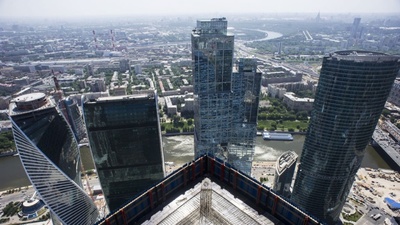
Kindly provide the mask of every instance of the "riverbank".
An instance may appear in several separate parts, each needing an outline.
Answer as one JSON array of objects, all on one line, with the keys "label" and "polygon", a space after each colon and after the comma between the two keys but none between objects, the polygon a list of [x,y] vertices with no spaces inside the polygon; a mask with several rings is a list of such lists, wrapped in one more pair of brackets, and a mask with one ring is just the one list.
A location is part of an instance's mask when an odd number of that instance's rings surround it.
[{"label": "riverbank", "polygon": [[[262,139],[262,136],[257,136],[255,144],[256,144],[254,157],[254,161],[271,162],[275,162],[278,157],[284,152],[289,151],[294,151],[299,155],[301,155],[303,144],[305,139],[305,135],[293,135],[294,139],[293,141],[266,141]],[[194,135],[177,135],[175,136],[163,136],[162,140],[163,144],[165,162],[173,162],[176,166],[170,169],[172,170],[180,167],[178,166],[191,161],[194,159]],[[30,185],[30,183],[21,164],[19,157],[4,157],[0,159],[0,171],[4,171],[0,175],[0,191]],[[390,169],[389,165],[385,162],[372,146],[367,146],[364,158],[361,167],[368,167],[376,169],[380,168],[385,169]],[[89,149],[84,149],[86,150],[81,149],[81,158],[83,162],[85,170],[94,169],[93,160]]]},{"label": "riverbank", "polygon": [[16,151],[10,151],[6,152],[1,152],[0,155],[0,159],[2,157],[13,156],[19,152]]}]

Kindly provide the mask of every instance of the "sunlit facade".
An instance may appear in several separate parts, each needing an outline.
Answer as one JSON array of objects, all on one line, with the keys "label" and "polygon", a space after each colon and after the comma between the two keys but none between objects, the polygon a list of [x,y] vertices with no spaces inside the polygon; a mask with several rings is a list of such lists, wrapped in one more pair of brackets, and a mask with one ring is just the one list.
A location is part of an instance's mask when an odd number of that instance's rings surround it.
[{"label": "sunlit facade", "polygon": [[80,159],[78,144],[70,127],[61,113],[56,107],[54,102],[44,94],[40,93],[33,93],[16,97],[10,104],[10,118],[12,122],[14,138],[22,164],[32,184],[40,196],[57,220],[64,224],[94,224],[98,218],[98,212],[96,207],[92,201],[82,188],[81,180]]},{"label": "sunlit facade", "polygon": [[83,121],[79,106],[78,105],[77,100],[68,97],[59,101],[59,107],[64,116],[67,120],[67,121],[70,125],[76,138],[77,138],[78,142],[83,139],[86,135]]},{"label": "sunlit facade", "polygon": [[308,129],[292,194],[292,200],[305,210],[329,224],[334,224],[339,220],[339,216],[354,180],[356,173],[360,166],[365,152],[365,148],[370,140],[394,81],[399,69],[399,58],[379,53],[359,51],[339,51],[324,57],[317,90],[312,112],[310,124]]},{"label": "sunlit facade", "polygon": [[162,147],[161,133],[158,110],[157,96],[153,91],[153,94],[141,94],[125,96],[111,97],[104,97],[93,100],[86,101],[83,105],[84,116],[91,150],[99,178],[106,201],[111,212],[133,198],[138,194],[164,177],[164,165]]},{"label": "sunlit facade", "polygon": [[195,132],[194,138],[195,146],[195,157],[210,153],[233,164],[235,167],[248,174],[251,172],[251,164],[254,153],[254,142],[256,135],[256,125],[261,77],[261,73],[257,69],[257,63],[250,59],[241,59],[235,66],[233,62],[234,44],[234,35],[227,33],[227,20],[223,18],[214,18],[210,20],[197,20],[197,27],[193,30],[191,38],[192,44],[192,68],[194,88],[194,110]]}]

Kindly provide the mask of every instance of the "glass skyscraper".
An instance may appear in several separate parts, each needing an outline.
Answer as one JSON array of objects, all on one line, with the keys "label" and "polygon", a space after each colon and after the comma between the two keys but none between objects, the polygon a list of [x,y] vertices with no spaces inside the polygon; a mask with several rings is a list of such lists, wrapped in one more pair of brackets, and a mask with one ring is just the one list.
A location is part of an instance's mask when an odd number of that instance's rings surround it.
[{"label": "glass skyscraper", "polygon": [[257,63],[250,59],[240,59],[235,68],[233,62],[234,36],[227,33],[227,20],[223,18],[214,18],[210,20],[197,20],[197,27],[193,30],[191,38],[192,44],[192,67],[194,90],[195,152],[195,157],[210,153],[233,164],[237,168],[248,174],[251,172],[251,163],[254,153],[254,142],[256,134],[256,127],[261,77],[261,73],[257,69]]},{"label": "glass skyscraper", "polygon": [[98,213],[97,209],[93,202],[82,188],[81,180],[80,161],[80,157],[78,145],[74,135],[70,127],[61,113],[56,107],[55,102],[42,93],[33,93],[15,97],[10,104],[10,115],[16,146],[18,150],[22,164],[32,184],[57,220],[64,224],[93,224],[97,221]]},{"label": "glass skyscraper", "polygon": [[66,98],[59,101],[59,107],[64,116],[67,120],[67,121],[70,125],[76,137],[78,142],[83,139],[86,135],[82,117],[80,110],[80,108],[76,100],[69,97]]},{"label": "glass skyscraper", "polygon": [[292,194],[292,200],[305,210],[329,224],[334,224],[338,222],[340,214],[364,155],[366,146],[370,140],[394,81],[399,69],[399,58],[379,53],[360,51],[339,51],[324,57],[309,127],[307,133]]},{"label": "glass skyscraper", "polygon": [[141,94],[125,96],[111,97],[102,97],[95,100],[88,100],[83,105],[84,116],[91,150],[99,178],[108,207],[111,212],[117,209],[130,200],[137,194],[145,190],[153,184],[164,178],[164,166],[160,126],[158,110],[157,95],[153,92],[152,94]]}]

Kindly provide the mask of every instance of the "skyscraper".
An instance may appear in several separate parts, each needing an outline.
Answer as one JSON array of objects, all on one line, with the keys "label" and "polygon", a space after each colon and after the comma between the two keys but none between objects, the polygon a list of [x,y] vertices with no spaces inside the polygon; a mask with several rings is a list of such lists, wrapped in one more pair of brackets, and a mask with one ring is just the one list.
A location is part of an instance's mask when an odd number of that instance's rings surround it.
[{"label": "skyscraper", "polygon": [[310,122],[301,157],[292,195],[292,200],[305,210],[330,224],[336,223],[354,180],[356,173],[360,166],[365,152],[365,148],[370,140],[394,81],[399,69],[399,58],[380,53],[360,51],[339,51],[324,57]]},{"label": "skyscraper", "polygon": [[103,97],[93,100],[86,101],[83,105],[83,110],[90,146],[104,195],[110,211],[113,211],[132,198],[137,194],[144,190],[164,177],[164,166],[161,137],[161,132],[159,120],[157,96],[154,92],[151,94],[140,94],[127,96]]},{"label": "skyscraper", "polygon": [[248,59],[241,59],[236,66],[236,70],[233,74],[233,62],[234,36],[227,33],[227,20],[224,18],[214,18],[210,20],[201,20],[197,21],[197,27],[193,30],[191,38],[192,42],[192,65],[194,88],[195,152],[196,157],[206,153],[210,153],[231,163],[237,168],[250,175],[251,163],[254,153],[254,142],[256,131],[257,110],[258,106],[261,77],[261,73],[257,71],[257,65],[255,61]]},{"label": "skyscraper", "polygon": [[69,97],[68,97],[59,101],[59,108],[62,113],[71,127],[74,134],[78,142],[83,139],[86,135],[82,117],[81,112],[78,105],[77,100]]},{"label": "skyscraper", "polygon": [[13,130],[16,146],[18,150],[22,164],[31,182],[44,202],[61,223],[66,224],[93,224],[97,221],[98,213],[97,209],[93,202],[82,188],[81,180],[80,161],[80,156],[77,142],[71,129],[65,119],[56,107],[55,102],[42,93],[31,93],[14,98],[10,104],[10,118],[12,122]]},{"label": "skyscraper", "polygon": [[275,167],[275,174],[274,181],[273,190],[279,194],[285,197],[289,197],[291,193],[290,190],[291,185],[296,165],[296,163],[298,156],[294,151],[287,151],[280,155],[277,160]]},{"label": "skyscraper", "polygon": [[360,35],[357,35],[360,33],[359,29],[360,31],[359,25],[360,27],[361,18],[354,18],[353,24],[351,30],[351,38],[358,39]]}]

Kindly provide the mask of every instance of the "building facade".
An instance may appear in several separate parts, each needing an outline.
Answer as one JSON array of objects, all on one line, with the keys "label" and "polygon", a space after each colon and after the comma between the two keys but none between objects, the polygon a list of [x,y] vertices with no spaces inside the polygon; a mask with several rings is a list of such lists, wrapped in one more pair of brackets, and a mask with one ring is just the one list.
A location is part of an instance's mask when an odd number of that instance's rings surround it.
[{"label": "building facade", "polygon": [[397,106],[400,107],[400,80],[396,80],[392,88],[389,96],[388,101]]},{"label": "building facade", "polygon": [[161,135],[158,110],[157,96],[154,91],[152,94],[142,94],[126,96],[110,97],[105,97],[87,101],[83,105],[84,116],[91,150],[105,198],[111,212],[133,198],[139,193],[164,177],[164,166]]},{"label": "building facade", "polygon": [[324,57],[309,126],[304,144],[296,179],[291,199],[302,208],[329,224],[334,224],[338,222],[340,213],[348,195],[364,155],[366,146],[370,140],[394,81],[399,69],[399,58],[379,53],[360,51],[339,51]]},{"label": "building facade", "polygon": [[261,78],[261,74],[257,69],[256,63],[252,60],[241,59],[233,72],[233,66],[234,36],[227,33],[227,20],[224,18],[215,18],[210,20],[201,20],[197,21],[197,27],[193,30],[191,38],[192,42],[192,68],[194,88],[195,152],[195,157],[198,157],[206,153],[210,153],[229,162],[234,164],[236,168],[240,169],[245,173],[250,174],[251,163],[254,153],[254,141],[256,134],[256,126],[253,127],[257,119],[257,107],[254,111],[255,104],[258,104]]},{"label": "building facade", "polygon": [[291,193],[290,189],[293,177],[295,171],[296,163],[298,156],[294,151],[288,151],[283,153],[283,154],[279,156],[275,166],[275,172],[273,190],[276,192],[280,195],[289,198]]},{"label": "building facade", "polygon": [[78,142],[82,140],[82,139],[86,137],[86,133],[81,112],[77,100],[73,98],[68,97],[59,101],[59,108],[62,113],[71,127],[74,134]]},{"label": "building facade", "polygon": [[14,138],[20,157],[23,166],[32,184],[40,196],[57,220],[64,224],[94,224],[97,220],[99,214],[96,207],[93,202],[83,189],[81,181],[80,158],[78,144],[70,127],[61,113],[56,107],[55,102],[42,93],[33,93],[15,97],[10,104],[10,118],[12,122]]}]

